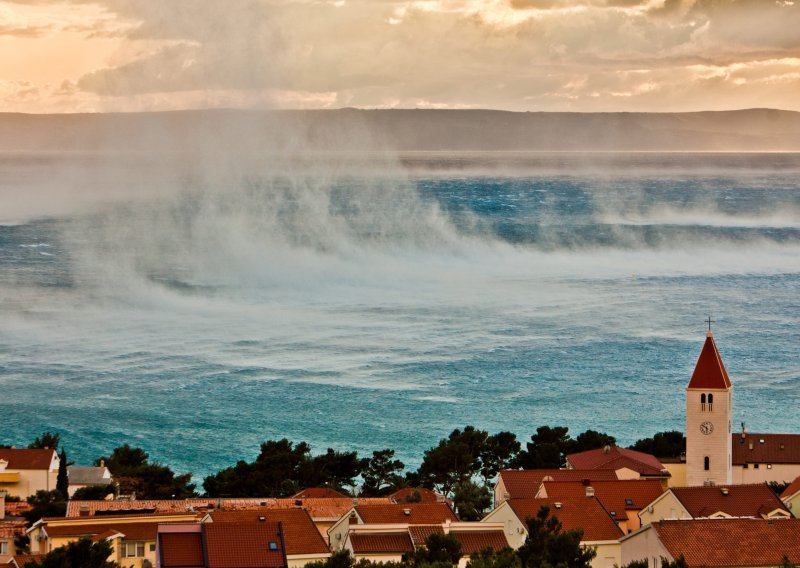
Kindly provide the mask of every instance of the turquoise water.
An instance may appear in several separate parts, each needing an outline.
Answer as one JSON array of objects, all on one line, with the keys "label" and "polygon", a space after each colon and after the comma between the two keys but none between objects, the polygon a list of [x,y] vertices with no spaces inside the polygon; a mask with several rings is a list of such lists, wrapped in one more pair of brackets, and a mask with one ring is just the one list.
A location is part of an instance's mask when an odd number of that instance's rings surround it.
[{"label": "turquoise water", "polygon": [[370,451],[390,446],[409,464],[418,465],[423,451],[455,427],[472,424],[491,431],[510,430],[525,439],[541,424],[566,424],[576,433],[588,428],[608,431],[624,443],[683,425],[683,391],[703,342],[707,315],[714,314],[716,340],[735,386],[735,422],[745,421],[751,431],[800,431],[800,330],[800,155],[723,155],[417,154],[374,165],[369,161],[253,167],[187,173],[170,169],[169,160],[104,159],[82,156],[3,156],[0,167],[0,443],[25,444],[46,429],[61,431],[71,458],[85,464],[125,442],[145,447],[152,457],[199,478],[241,459],[253,459],[262,440],[281,437],[308,441],[317,452],[329,447]]}]

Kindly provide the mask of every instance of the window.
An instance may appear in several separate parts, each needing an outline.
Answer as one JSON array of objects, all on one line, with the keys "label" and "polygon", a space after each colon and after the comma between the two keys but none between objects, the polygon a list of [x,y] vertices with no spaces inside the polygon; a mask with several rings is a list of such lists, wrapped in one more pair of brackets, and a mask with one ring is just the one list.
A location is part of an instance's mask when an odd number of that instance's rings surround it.
[{"label": "window", "polygon": [[145,553],[145,546],[144,542],[125,542],[122,549],[122,556],[127,558],[136,557],[144,557]]},{"label": "window", "polygon": [[4,555],[8,554],[8,542],[3,541],[5,542],[0,542],[0,555]]},{"label": "window", "polygon": [[278,549],[278,547],[277,542],[273,541],[272,541],[270,542],[269,543],[269,550],[272,551],[277,551]]},{"label": "window", "polygon": [[151,543],[149,546],[149,551],[151,552],[155,552],[156,548],[156,547],[155,543]]},{"label": "window", "polygon": [[710,467],[710,460],[708,456],[705,456],[704,459],[704,469],[705,471],[709,471]]},{"label": "window", "polygon": [[749,466],[746,462],[743,466],[743,469],[748,469]]},{"label": "window", "polygon": [[754,469],[759,469],[759,465],[760,464],[756,463],[752,465]]},{"label": "window", "polygon": [[704,393],[702,393],[700,397],[701,407],[701,411],[705,411],[706,405],[706,394]]},{"label": "window", "polygon": [[713,395],[714,394],[710,393],[708,395],[708,408],[709,412],[713,411]]}]

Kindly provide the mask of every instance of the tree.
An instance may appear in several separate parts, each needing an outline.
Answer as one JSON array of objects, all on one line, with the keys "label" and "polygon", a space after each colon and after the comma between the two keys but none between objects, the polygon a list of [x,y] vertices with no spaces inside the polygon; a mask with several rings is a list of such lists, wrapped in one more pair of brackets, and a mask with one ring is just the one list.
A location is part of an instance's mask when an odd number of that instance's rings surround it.
[{"label": "tree", "polygon": [[62,494],[57,490],[48,491],[40,490],[33,495],[28,497],[27,501],[32,507],[30,510],[22,512],[22,516],[27,520],[29,524],[33,524],[43,517],[58,517],[66,515],[66,503]]},{"label": "tree", "polygon": [[298,471],[299,477],[298,481],[301,487],[316,487],[324,485],[329,485],[339,489],[346,487],[355,488],[355,478],[361,474],[369,463],[369,459],[359,459],[356,451],[348,452],[340,452],[328,447],[325,454],[318,455],[301,463]]},{"label": "tree", "polygon": [[488,485],[491,480],[495,478],[499,471],[509,468],[516,458],[520,451],[521,447],[520,442],[516,439],[516,435],[510,432],[502,431],[487,438],[483,447],[480,453],[480,474],[483,479],[484,485]]},{"label": "tree", "polygon": [[100,485],[80,487],[74,493],[71,498],[73,500],[104,500],[107,496],[116,494],[116,487],[110,484],[104,486]]},{"label": "tree", "polygon": [[59,458],[60,458],[56,484],[56,488],[61,494],[64,499],[69,497],[68,489],[69,489],[68,469],[68,464],[66,451],[62,448]]},{"label": "tree", "polygon": [[126,494],[136,494],[137,498],[144,499],[182,499],[196,495],[195,490],[195,485],[191,483],[191,473],[176,475],[169,467],[148,461],[149,455],[141,448],[133,448],[126,444],[113,450],[111,456],[97,459],[96,466],[104,462],[114,477],[120,488],[120,492]]},{"label": "tree", "polygon": [[789,486],[791,482],[785,482],[769,481],[767,484],[772,491],[776,496],[780,497],[783,493]]},{"label": "tree", "polygon": [[574,443],[569,449],[569,453],[577,453],[602,448],[606,446],[616,446],[616,441],[615,437],[589,429],[577,436]]},{"label": "tree", "polygon": [[797,568],[797,566],[791,562],[788,556],[789,555],[784,554],[782,560],[782,564],[781,562],[780,568]]},{"label": "tree", "polygon": [[25,564],[25,568],[117,568],[118,564],[107,560],[112,553],[112,548],[108,541],[102,540],[93,543],[90,538],[83,538],[77,541],[69,543],[65,546],[57,548],[38,561],[30,561]]},{"label": "tree", "polygon": [[50,449],[57,450],[60,443],[60,434],[57,433],[45,432],[41,436],[36,438],[28,447],[30,449]]},{"label": "tree", "polygon": [[491,505],[491,495],[488,489],[485,485],[479,485],[469,480],[465,480],[457,483],[454,489],[453,500],[456,509],[461,520],[468,521],[477,521],[481,519],[484,513]]},{"label": "tree", "polygon": [[522,566],[526,568],[556,567],[577,568],[590,568],[592,559],[597,555],[594,548],[585,547],[580,544],[583,534],[582,530],[564,531],[561,523],[556,516],[550,516],[550,509],[545,504],[539,511],[535,517],[527,519],[528,534],[525,542],[518,551]]},{"label": "tree", "polygon": [[488,432],[477,430],[471,426],[466,426],[463,431],[456,428],[447,439],[442,439],[437,446],[426,451],[421,465],[419,469],[419,475],[423,486],[436,489],[440,493],[450,496],[457,483],[470,479],[478,473],[481,467],[480,457],[488,437]]},{"label": "tree", "polygon": [[379,496],[388,492],[396,487],[402,482],[399,474],[405,467],[404,463],[398,459],[393,459],[395,454],[394,450],[388,449],[378,451],[373,451],[371,460],[369,459],[365,469],[361,474],[364,484],[362,488],[361,494],[367,496]]},{"label": "tree", "polygon": [[623,565],[622,568],[649,568],[649,563],[647,559],[638,560],[632,561],[627,564]]},{"label": "tree", "polygon": [[526,444],[526,450],[520,452],[514,465],[523,469],[553,469],[565,466],[565,457],[575,442],[568,435],[569,427],[555,427],[543,426],[536,429],[537,433],[531,436],[531,441]]},{"label": "tree", "polygon": [[660,458],[679,458],[686,450],[686,439],[683,433],[679,431],[668,431],[656,433],[652,438],[640,439],[629,448],[631,449],[653,455]]},{"label": "tree", "polygon": [[688,568],[688,565],[682,553],[676,560],[670,561],[666,557],[661,557],[661,568]]},{"label": "tree", "polygon": [[461,544],[454,534],[446,534],[434,532],[426,538],[425,547],[421,552],[419,559],[423,562],[428,563],[447,563],[451,565],[458,564],[461,557]]},{"label": "tree", "polygon": [[471,555],[470,559],[465,568],[521,568],[521,563],[520,558],[516,551],[510,548],[507,548],[497,551],[490,548]]}]

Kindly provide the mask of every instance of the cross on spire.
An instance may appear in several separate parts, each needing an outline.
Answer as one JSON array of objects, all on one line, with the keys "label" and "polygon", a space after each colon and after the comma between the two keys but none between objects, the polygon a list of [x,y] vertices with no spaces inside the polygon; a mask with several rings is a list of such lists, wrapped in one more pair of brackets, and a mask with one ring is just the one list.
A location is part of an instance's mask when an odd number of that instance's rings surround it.
[{"label": "cross on spire", "polygon": [[712,319],[710,313],[707,319],[708,320],[704,320],[708,325],[708,333],[712,333],[711,324],[716,322]]}]

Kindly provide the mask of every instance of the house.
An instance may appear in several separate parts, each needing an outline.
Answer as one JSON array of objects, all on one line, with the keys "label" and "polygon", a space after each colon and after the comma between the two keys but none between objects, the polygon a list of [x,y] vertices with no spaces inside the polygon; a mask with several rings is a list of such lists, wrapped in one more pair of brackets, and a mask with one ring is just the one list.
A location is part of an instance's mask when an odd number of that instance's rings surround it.
[{"label": "house", "polygon": [[142,515],[102,515],[94,517],[60,518],[43,518],[32,525],[27,532],[30,539],[30,551],[34,554],[45,554],[82,538],[104,539],[110,542],[113,550],[110,560],[119,563],[122,568],[143,568],[155,562],[156,540],[159,525],[171,523],[190,523],[199,521],[196,513],[164,514],[156,514],[151,513]]},{"label": "house", "polygon": [[618,479],[632,479],[647,478],[660,480],[666,490],[671,475],[668,469],[656,458],[649,454],[615,446],[605,446],[605,447],[567,455],[566,460],[568,469],[587,470],[611,470],[615,472]]},{"label": "house", "polygon": [[15,545],[15,540],[17,537],[25,534],[27,526],[27,522],[23,520],[4,520],[0,519],[0,567],[8,562],[17,552]]},{"label": "house", "polygon": [[24,499],[40,490],[50,491],[55,489],[60,460],[55,450],[49,449],[30,449],[0,448],[0,491],[5,491],[9,495]]},{"label": "house", "polygon": [[766,484],[681,487],[670,489],[651,503],[639,513],[642,525],[658,522],[663,519],[682,519],[728,517],[775,518],[787,518],[791,516],[788,509]]},{"label": "house", "polygon": [[275,509],[288,509],[301,508],[307,510],[320,533],[327,542],[329,529],[336,523],[356,505],[388,505],[393,504],[389,498],[323,498],[299,499],[284,498],[280,499],[272,499],[267,502],[267,507]]},{"label": "house", "polygon": [[781,496],[781,500],[792,513],[796,517],[800,516],[800,475],[782,492]]},{"label": "house", "polygon": [[597,554],[592,563],[593,568],[612,568],[616,565],[621,565],[619,544],[618,540],[624,533],[596,497],[583,497],[578,498],[550,499],[508,499],[487,515],[481,522],[500,523],[505,527],[506,537],[511,547],[515,549],[521,547],[527,537],[527,519],[536,517],[543,505],[548,507],[550,516],[556,516],[562,524],[564,530],[583,530],[582,545],[596,548]]},{"label": "house", "polygon": [[89,487],[106,487],[113,483],[112,475],[106,466],[103,465],[99,466],[68,466],[67,472],[69,483],[68,493],[71,498],[78,489]]},{"label": "house", "polygon": [[218,523],[251,524],[261,522],[274,523],[280,523],[283,533],[288,568],[299,568],[310,562],[323,561],[330,557],[330,551],[326,542],[315,525],[309,513],[304,509],[295,509],[266,509],[233,511],[221,510],[216,510],[209,513],[201,520],[205,523]]},{"label": "house", "polygon": [[800,434],[782,434],[750,433],[745,432],[732,434],[732,483],[742,484],[771,482],[786,483],[800,476]]},{"label": "house", "polygon": [[609,470],[551,469],[539,469],[535,470],[500,470],[494,492],[494,500],[495,506],[499,506],[502,502],[508,499],[524,499],[535,498],[543,481],[602,481],[619,479],[614,471]]},{"label": "house", "polygon": [[447,521],[454,522],[458,520],[451,507],[445,503],[410,503],[398,504],[394,503],[378,504],[359,504],[353,507],[328,529],[328,539],[331,549],[337,551],[344,548],[350,528],[355,525],[386,525],[390,524],[401,525],[424,525],[441,524]]},{"label": "house", "polygon": [[435,533],[453,535],[461,546],[462,555],[458,564],[459,568],[464,568],[472,555],[488,548],[498,551],[510,547],[504,534],[503,525],[498,523],[454,522],[446,521],[440,524],[422,525],[396,524],[352,525],[348,534],[343,548],[349,551],[356,560],[369,560],[375,562],[399,562],[404,554],[412,553],[417,547],[424,547],[428,538]]},{"label": "house", "polygon": [[608,512],[625,534],[640,528],[639,512],[664,493],[660,480],[654,479],[640,479],[638,480],[626,480],[583,482],[543,482],[536,497],[554,500],[575,499],[582,497],[595,497]]},{"label": "house", "polygon": [[622,565],[645,559],[651,567],[660,567],[662,557],[671,561],[683,556],[690,568],[780,567],[785,554],[793,565],[800,564],[800,519],[771,520],[747,518],[716,518],[714,519],[664,520],[649,524],[621,539]]},{"label": "house", "polygon": [[192,524],[159,525],[154,565],[158,568],[288,568],[282,524],[264,521],[235,523],[219,522]]}]

